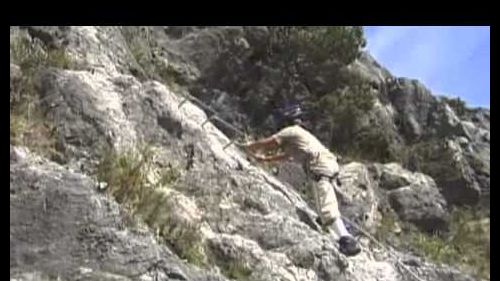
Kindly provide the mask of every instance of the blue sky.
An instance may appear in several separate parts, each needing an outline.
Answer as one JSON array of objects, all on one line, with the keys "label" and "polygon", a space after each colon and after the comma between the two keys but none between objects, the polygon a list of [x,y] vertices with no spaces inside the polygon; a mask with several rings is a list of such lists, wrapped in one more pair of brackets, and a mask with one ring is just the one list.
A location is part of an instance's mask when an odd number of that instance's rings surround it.
[{"label": "blue sky", "polygon": [[365,35],[367,39],[367,49],[372,56],[395,76],[414,78],[419,80],[436,95],[444,95],[454,97],[459,97],[470,106],[490,107],[490,27],[460,27],[456,26],[446,27],[424,27],[370,26],[365,28]]}]

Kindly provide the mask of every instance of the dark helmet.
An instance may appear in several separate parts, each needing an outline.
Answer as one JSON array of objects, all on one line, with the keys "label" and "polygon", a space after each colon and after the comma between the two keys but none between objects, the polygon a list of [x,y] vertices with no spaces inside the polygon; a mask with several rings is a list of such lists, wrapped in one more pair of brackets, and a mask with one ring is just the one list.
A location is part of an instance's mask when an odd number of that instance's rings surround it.
[{"label": "dark helmet", "polygon": [[301,117],[303,113],[302,109],[299,104],[294,104],[294,105],[287,107],[283,108],[281,112],[284,119],[287,119],[292,120]]},{"label": "dark helmet", "polygon": [[300,123],[301,119],[302,118],[304,113],[300,105],[298,104],[294,104],[282,108],[278,110],[278,122],[281,126],[285,126],[293,124]]}]

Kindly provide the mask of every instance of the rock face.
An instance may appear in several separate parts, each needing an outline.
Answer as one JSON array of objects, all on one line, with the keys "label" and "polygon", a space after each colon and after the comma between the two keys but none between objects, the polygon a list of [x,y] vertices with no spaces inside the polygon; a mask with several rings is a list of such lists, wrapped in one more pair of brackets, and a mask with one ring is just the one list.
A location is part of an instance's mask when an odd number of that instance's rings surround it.
[{"label": "rock face", "polygon": [[[405,79],[396,79],[388,90],[392,106],[396,109],[399,131],[404,138],[411,143],[416,143],[420,140],[424,142],[431,140],[441,140],[442,145],[433,147],[431,151],[426,153],[441,155],[437,160],[424,159],[425,162],[432,162],[440,166],[447,166],[449,170],[454,176],[443,173],[433,174],[432,167],[427,168],[426,172],[431,174],[436,180],[449,204],[464,204],[473,205],[478,203],[481,193],[481,189],[485,191],[489,190],[489,182],[482,180],[480,167],[485,167],[485,170],[489,170],[489,145],[485,143],[486,138],[481,139],[480,135],[489,135],[488,131],[480,127],[489,127],[489,120],[473,118],[477,121],[482,120],[483,125],[475,125],[467,119],[474,115],[474,109],[464,115],[462,121],[449,105],[432,96],[428,90],[418,82]],[[452,154],[447,158],[443,153]]]},{"label": "rock face", "polygon": [[403,221],[407,221],[411,222],[423,230],[431,232],[435,230],[446,230],[448,217],[446,201],[440,193],[433,179],[421,173],[412,173],[404,169],[398,164],[393,163],[382,165],[376,165],[377,173],[380,179],[379,186],[380,188],[389,190],[388,195],[389,203]]},{"label": "rock face", "polygon": [[[483,195],[488,197],[489,191],[488,173],[489,169],[489,111],[484,109],[463,109],[435,96],[417,80],[393,77],[388,71],[376,63],[369,54],[363,53],[360,58],[348,67],[349,73],[356,73],[372,85],[372,90],[376,95],[375,107],[364,119],[371,119],[370,124],[377,124],[390,138],[388,144],[390,149],[414,145],[436,140],[452,142],[466,149],[455,152],[463,159],[449,169],[460,176],[454,181],[432,174],[446,199],[452,205],[475,205]],[[331,91],[333,72],[328,65],[311,67],[307,72],[302,74],[307,86],[300,84],[288,85],[277,62],[258,60],[264,47],[268,30],[264,27],[245,28],[235,27],[222,28],[186,29],[184,35],[176,38],[179,48],[187,50],[184,54],[199,70],[199,78],[191,88],[192,93],[208,104],[212,104],[223,118],[241,127],[259,127],[263,133],[270,133],[275,127],[272,116],[273,109],[280,104],[276,101],[290,99],[301,100],[304,96]],[[328,143],[328,136],[325,132],[325,124],[315,119],[315,125],[311,127],[315,134]],[[445,160],[434,163],[442,166],[448,166],[449,162]],[[411,160],[406,166],[414,165]]]},{"label": "rock face", "polygon": [[[363,253],[349,260],[339,253],[334,239],[318,229],[314,208],[301,193],[310,184],[299,167],[289,164],[280,167],[275,175],[249,161],[235,145],[225,146],[231,141],[217,122],[206,122],[208,114],[193,101],[183,102],[188,89],[134,75],[137,64],[119,27],[69,27],[57,32],[50,27],[11,29],[11,39],[16,36],[33,36],[45,42],[62,42],[69,56],[81,66],[77,69],[45,68],[40,74],[40,106],[57,130],[58,148],[65,156],[58,164],[37,156],[17,146],[11,146],[10,226],[11,280],[62,278],[66,280],[224,280],[240,278],[251,280],[410,280],[409,276],[386,251],[362,238]],[[423,227],[440,228],[446,225],[445,202],[433,180],[425,175],[410,172],[394,165],[382,165],[373,172],[370,165],[354,162],[342,166],[337,182],[341,213],[370,231],[378,224],[380,201],[388,201],[397,210],[400,217]],[[245,65],[244,57],[258,51],[259,37],[266,33],[265,28],[150,28],[150,32],[164,53],[158,55],[177,67],[173,72],[186,77],[180,80],[205,79],[206,74],[223,75],[216,70],[222,59],[216,49],[228,47],[239,55],[231,57],[237,67],[253,69],[259,74],[259,65]],[[97,192],[99,184],[92,178],[107,145],[121,152],[135,147],[145,142],[154,149],[154,166],[176,168],[180,174],[176,184],[165,188],[176,197],[151,197],[143,204],[151,206],[138,215],[148,227],[141,228],[128,224],[126,201],[120,206],[110,194]],[[163,243],[152,233],[168,224],[163,214],[171,211],[179,219],[198,224],[208,265],[196,266],[180,259],[173,249],[180,245]],[[474,280],[450,267],[441,267],[421,261],[411,269],[425,280]],[[228,96],[210,89],[205,100],[218,100],[227,108]],[[170,208],[160,209],[168,200],[175,201]],[[235,105],[241,116],[248,114]],[[479,112],[476,122],[487,115]],[[16,73],[16,66],[11,63],[11,73]],[[11,75],[11,83],[15,83],[16,75]],[[473,137],[480,134],[471,128]],[[260,88],[266,88],[266,82],[262,81]]]},{"label": "rock face", "polygon": [[11,280],[52,280],[56,278],[63,280],[225,280],[225,278],[194,268],[181,260],[167,248],[158,244],[152,235],[132,228],[127,223],[128,219],[117,203],[96,192],[97,183],[87,176],[67,169],[59,165],[32,155],[21,147],[11,147],[10,186],[10,252]]}]

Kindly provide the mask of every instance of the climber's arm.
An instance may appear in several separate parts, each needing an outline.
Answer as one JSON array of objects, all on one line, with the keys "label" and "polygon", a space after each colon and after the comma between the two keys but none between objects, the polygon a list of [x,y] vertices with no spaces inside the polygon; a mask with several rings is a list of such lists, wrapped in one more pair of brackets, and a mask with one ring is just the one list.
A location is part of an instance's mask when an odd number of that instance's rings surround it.
[{"label": "climber's arm", "polygon": [[296,134],[294,127],[286,127],[273,135],[269,137],[244,145],[243,144],[243,148],[249,153],[254,153],[257,151],[262,150],[267,151],[274,150],[281,147],[290,137],[294,137]]},{"label": "climber's arm", "polygon": [[253,155],[254,158],[260,162],[273,162],[285,160],[290,156],[285,153],[279,153],[281,154],[277,154],[270,156]]},{"label": "climber's arm", "polygon": [[271,150],[277,148],[279,145],[277,139],[273,136],[260,140],[244,145],[243,146],[247,151],[252,152],[259,150]]}]

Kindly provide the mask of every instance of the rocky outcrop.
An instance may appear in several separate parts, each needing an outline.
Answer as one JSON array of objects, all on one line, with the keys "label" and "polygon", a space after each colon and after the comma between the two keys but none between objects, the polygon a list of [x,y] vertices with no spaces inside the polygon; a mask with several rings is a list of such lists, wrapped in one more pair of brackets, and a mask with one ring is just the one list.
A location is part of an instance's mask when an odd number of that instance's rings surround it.
[{"label": "rocky outcrop", "polygon": [[[203,230],[204,236],[218,260],[235,259],[223,249],[229,245],[238,256],[252,271],[252,278],[260,280],[274,280],[274,276],[285,276],[282,278],[311,278],[317,274],[338,274],[336,270],[321,273],[320,265],[323,258],[313,260],[312,269],[304,270],[292,264],[286,254],[305,237],[311,236],[311,243],[317,243],[315,248],[333,262],[340,258],[333,241],[328,239],[313,229],[297,214],[297,210],[310,215],[315,214],[297,194],[278,181],[257,168],[251,166],[235,147],[221,148],[229,141],[211,122],[201,126],[207,115],[193,104],[187,103],[179,109],[178,105],[182,99],[157,82],[146,82],[140,87],[127,86],[128,91],[122,91],[112,81],[123,81],[116,77],[110,80],[109,76],[92,79],[87,78],[87,73],[51,71],[43,78],[47,104],[59,101],[50,114],[63,134],[61,142],[71,159],[77,159],[81,162],[68,161],[68,167],[78,167],[92,162],[99,145],[108,141],[118,149],[132,145],[143,138],[163,147],[158,158],[176,167],[184,167],[188,164],[183,147],[193,145],[193,164],[189,170],[182,170],[183,178],[179,183],[182,193],[192,198],[203,214],[203,219],[207,224]],[[182,133],[164,128],[161,116],[177,126]],[[76,111],[82,104],[86,106],[85,110]],[[249,244],[240,248],[239,243]],[[83,136],[75,139],[74,134]],[[329,250],[323,253],[325,245]],[[54,99],[48,97],[52,94]]]},{"label": "rocky outcrop", "polygon": [[433,179],[421,173],[412,173],[404,169],[399,165],[394,163],[383,165],[375,165],[377,176],[380,180],[379,187],[390,191],[387,194],[390,205],[396,212],[403,221],[411,222],[423,230],[430,232],[438,230],[446,230],[448,222],[447,205],[445,200],[439,191]]},{"label": "rocky outcrop", "polygon": [[146,229],[133,226],[135,221],[128,217],[115,201],[97,192],[97,183],[87,176],[31,154],[27,149],[11,146],[10,187],[10,267],[11,280],[198,280],[227,280],[223,277],[194,267],[181,260],[166,247],[158,244],[153,235]]},{"label": "rocky outcrop", "polygon": [[342,167],[340,171],[336,182],[337,188],[337,192],[342,210],[343,215],[347,216],[350,220],[360,224],[369,229],[374,231],[380,218],[378,211],[378,204],[379,198],[376,196],[377,182],[373,180],[370,176],[368,169],[364,164],[353,162]]},{"label": "rocky outcrop", "polygon": [[[40,105],[57,132],[58,149],[66,156],[57,164],[23,151],[18,147],[11,147],[11,279],[25,280],[32,277],[95,280],[224,280],[242,275],[251,280],[409,280],[408,274],[399,267],[396,259],[364,238],[360,238],[364,252],[348,260],[339,253],[334,239],[320,230],[313,207],[299,193],[308,183],[298,166],[290,168],[287,176],[281,166],[276,176],[251,162],[234,146],[224,147],[231,141],[215,123],[207,121],[208,114],[193,102],[181,103],[189,90],[149,79],[137,78],[130,67],[136,66],[120,27],[70,27],[61,33],[68,55],[82,67],[69,70],[47,68],[41,72]],[[370,230],[377,226],[379,201],[390,201],[402,217],[417,224],[431,222],[440,226],[444,206],[431,179],[389,166],[382,168],[381,177],[374,176],[367,164],[352,163],[342,166],[337,182],[341,209],[345,216]],[[92,178],[107,146],[121,152],[135,147],[145,142],[154,149],[154,167],[174,167],[180,174],[174,185],[157,188],[144,186],[147,200],[138,210],[137,219],[146,225],[139,230],[127,224],[126,199],[119,206],[107,192],[100,193],[95,190],[103,185]],[[220,59],[214,50],[229,44],[249,57],[263,29],[231,28],[155,29],[152,34],[163,32],[158,41],[175,64],[185,60],[186,69],[195,69],[190,79],[214,70]],[[171,211],[176,220],[194,223],[200,232],[203,256],[208,265],[200,267],[186,263],[177,256],[175,241],[165,244],[153,232],[166,230],[172,218],[163,215]],[[420,261],[411,268],[426,280],[473,280],[454,269]],[[31,36],[44,37],[53,33],[40,27]],[[416,203],[403,200],[407,195],[416,197]],[[221,91],[217,95],[222,100],[230,98]]]},{"label": "rocky outcrop", "polygon": [[19,93],[22,74],[20,67],[14,64],[10,64],[10,104],[14,103],[20,99]]}]

